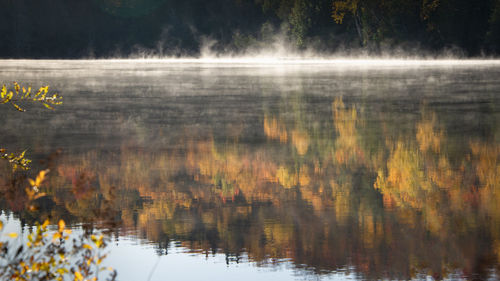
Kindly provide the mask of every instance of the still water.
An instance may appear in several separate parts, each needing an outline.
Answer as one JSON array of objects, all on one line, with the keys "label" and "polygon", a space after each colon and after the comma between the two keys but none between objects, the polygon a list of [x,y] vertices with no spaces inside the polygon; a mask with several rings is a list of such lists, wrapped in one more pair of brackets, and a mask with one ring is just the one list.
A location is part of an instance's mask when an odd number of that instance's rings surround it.
[{"label": "still water", "polygon": [[0,207],[13,223],[28,225],[45,218],[63,219],[75,229],[94,228],[108,231],[113,238],[107,263],[117,269],[119,280],[281,280],[404,279],[497,279],[500,267],[500,62],[308,61],[182,61],[0,61],[0,77],[3,84],[15,81],[35,87],[50,85],[51,91],[62,94],[64,103],[52,112],[38,105],[26,105],[27,112],[21,114],[7,104],[0,107],[0,145],[11,151],[27,151],[27,157],[33,160],[31,174],[49,167],[51,176],[43,188],[48,195],[36,201],[37,210],[26,210],[26,197],[12,189],[14,175],[7,163],[1,163]]}]

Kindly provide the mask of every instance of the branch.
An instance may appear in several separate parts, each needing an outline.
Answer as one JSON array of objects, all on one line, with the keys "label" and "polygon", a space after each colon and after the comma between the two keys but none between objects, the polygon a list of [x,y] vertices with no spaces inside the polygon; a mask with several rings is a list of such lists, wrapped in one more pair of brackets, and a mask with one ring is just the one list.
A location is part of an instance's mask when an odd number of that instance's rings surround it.
[{"label": "branch", "polygon": [[20,102],[26,101],[33,102],[39,102],[43,104],[46,108],[53,110],[53,106],[56,106],[62,104],[61,97],[56,94],[48,95],[48,90],[49,86],[40,87],[36,94],[32,93],[31,87],[25,88],[20,86],[17,82],[13,82],[14,86],[14,90],[8,90],[4,84],[0,93],[0,104],[5,104],[9,103],[15,108],[19,111],[23,112],[26,111],[17,104]]}]

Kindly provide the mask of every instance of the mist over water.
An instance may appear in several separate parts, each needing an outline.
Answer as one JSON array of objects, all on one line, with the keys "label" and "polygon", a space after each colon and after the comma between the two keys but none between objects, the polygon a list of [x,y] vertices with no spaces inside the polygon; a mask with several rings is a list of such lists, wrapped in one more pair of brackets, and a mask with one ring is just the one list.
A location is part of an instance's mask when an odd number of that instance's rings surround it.
[{"label": "mist over water", "polygon": [[194,280],[209,276],[213,279],[279,280],[406,279],[478,279],[497,278],[499,269],[500,217],[499,202],[500,122],[500,60],[454,60],[343,58],[239,57],[225,58],[207,56],[203,58],[182,58],[103,60],[2,60],[0,72],[3,82],[18,81],[34,87],[50,84],[51,90],[64,96],[64,104],[52,112],[30,105],[25,113],[19,114],[9,107],[0,107],[3,125],[0,143],[10,151],[28,150],[35,171],[50,167],[50,179],[44,190],[48,195],[34,215],[23,210],[23,199],[10,191],[10,166],[0,166],[0,208],[11,213],[14,219],[29,225],[40,217],[64,218],[68,226],[110,229],[115,239],[109,263],[118,270],[120,280],[145,279],[158,261],[151,280],[177,279]]},{"label": "mist over water", "polygon": [[421,60],[496,60],[496,56],[479,55],[481,56],[469,57],[465,56],[459,48],[452,48],[439,51],[427,51],[417,48],[409,50],[405,48],[392,47],[374,52],[362,49],[356,49],[329,51],[321,51],[313,47],[301,49],[297,49],[293,44],[281,42],[274,42],[271,46],[251,48],[243,51],[217,50],[213,48],[215,41],[204,39],[197,55],[194,55],[172,52],[176,55],[170,55],[162,50],[155,50],[138,48],[135,52],[125,57],[119,53],[111,55],[106,59],[138,59],[161,60],[173,60],[177,59],[182,60],[222,60],[249,61],[254,60],[262,62],[265,60],[274,60],[279,61],[283,60],[302,61],[355,60],[406,60],[410,61]]},{"label": "mist over water", "polygon": [[[306,40],[302,46],[298,46],[296,42],[290,37],[289,28],[285,26],[278,30],[272,28],[264,38],[256,39],[244,46],[235,48],[210,36],[202,35],[196,35],[197,46],[195,53],[175,48],[171,49],[163,47],[164,43],[172,39],[166,32],[157,42],[154,48],[138,45],[127,55],[119,51],[110,54],[104,58],[111,59],[151,59],[156,60],[161,59],[172,60],[176,59],[223,60],[249,61],[254,60],[260,61],[267,60],[292,60],[296,61],[303,60],[307,61],[342,60],[408,60],[412,61],[419,60],[495,60],[497,56],[483,52],[470,56],[461,47],[451,44],[439,49],[426,48],[417,43],[382,44],[373,49],[366,46],[330,46],[324,43],[314,42],[314,40]],[[199,33],[193,30],[194,35]],[[93,59],[93,55],[87,58]]]}]

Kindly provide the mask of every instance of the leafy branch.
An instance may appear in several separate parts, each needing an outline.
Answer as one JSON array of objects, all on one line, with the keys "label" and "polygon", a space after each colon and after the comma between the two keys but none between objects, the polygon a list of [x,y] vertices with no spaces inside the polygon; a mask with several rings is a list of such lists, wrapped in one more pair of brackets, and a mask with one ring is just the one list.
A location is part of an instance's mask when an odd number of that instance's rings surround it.
[{"label": "leafy branch", "polygon": [[[117,275],[114,269],[102,266],[101,262],[106,258],[105,248],[110,240],[102,235],[88,235],[84,234],[72,236],[72,230],[67,229],[64,221],[60,220],[57,225],[57,231],[48,230],[49,219],[42,224],[37,223],[35,228],[29,230],[26,237],[21,237],[16,233],[8,233],[9,240],[5,241],[0,242],[0,279],[26,281],[30,280],[87,281],[98,281],[100,271],[111,271],[107,280],[115,280]],[[20,243],[12,243],[11,239],[20,239]],[[4,225],[0,220],[0,231]]]},{"label": "leafy branch", "polygon": [[[5,104],[9,103],[16,109],[21,112],[27,111],[20,106],[19,105],[20,102],[41,102],[47,109],[53,110],[55,106],[62,104],[62,98],[56,94],[48,94],[49,86],[40,87],[36,93],[32,92],[32,88],[21,87],[17,82],[13,82],[14,86],[14,90],[8,90],[5,84],[3,85],[0,94],[0,104]],[[25,158],[25,151],[18,155],[11,153],[7,153],[5,148],[0,148],[0,159],[4,159],[10,162],[13,166],[14,171],[19,168],[23,170],[29,170],[30,159]]]},{"label": "leafy branch", "polygon": [[[115,280],[117,275],[114,269],[105,267],[100,263],[108,256],[105,250],[110,238],[102,235],[91,235],[85,234],[73,235],[71,230],[67,229],[64,220],[59,220],[57,231],[48,230],[49,220],[45,220],[43,224],[37,223],[35,229],[29,229],[27,235],[19,237],[19,233],[9,233],[5,235],[12,239],[18,239],[18,241],[0,239],[0,280],[13,280],[26,281],[30,280],[85,281],[98,281],[100,271],[110,271],[107,280]],[[8,91],[5,85],[1,88],[0,97],[0,104],[10,104],[20,112],[26,111],[17,104],[22,101],[39,102],[49,109],[53,110],[53,106],[62,104],[61,99],[57,94],[48,95],[48,86],[42,87],[36,93],[32,93],[31,86],[27,89],[14,82],[14,90]],[[25,190],[28,200],[28,210],[36,210],[32,202],[47,195],[39,190],[45,180],[49,170],[44,170],[39,172],[35,179],[28,178],[29,186]],[[28,164],[32,161],[25,158],[25,150],[17,156],[13,153],[7,153],[5,149],[0,148],[0,158],[8,160],[13,166],[14,171],[18,168],[29,170]],[[0,231],[3,227],[3,222],[0,220]]]},{"label": "leafy branch", "polygon": [[6,149],[0,148],[0,158],[8,161],[12,164],[13,168],[14,171],[18,169],[19,168],[23,170],[29,170],[29,165],[31,162],[31,160],[24,157],[26,150],[21,153],[22,154],[16,155],[13,153],[6,153]]},{"label": "leafy branch", "polygon": [[[48,229],[49,220],[45,220],[43,224],[37,223],[34,229],[29,229],[27,235],[21,236],[16,232],[3,234],[9,239],[0,239],[0,280],[15,280],[19,281],[38,280],[79,281],[98,281],[102,271],[110,271],[106,280],[115,280],[117,275],[116,270],[102,265],[102,261],[108,256],[106,248],[110,238],[99,233],[92,235],[86,234],[74,235],[71,229],[67,229],[64,221],[60,219],[57,225],[57,231]],[[39,190],[46,179],[49,170],[44,170],[39,172],[35,179],[28,178],[29,186],[25,190],[28,197],[28,210],[35,210],[32,202],[47,194]],[[3,227],[3,223],[0,219],[0,231]],[[14,242],[14,238],[20,240]]]},{"label": "leafy branch", "polygon": [[62,104],[62,98],[56,94],[48,95],[49,86],[41,87],[39,89],[36,93],[32,92],[32,87],[25,88],[20,86],[17,82],[13,82],[14,86],[14,90],[8,90],[5,84],[3,86],[0,93],[0,104],[4,104],[9,103],[15,108],[19,111],[23,112],[26,111],[17,104],[24,101],[39,102],[43,104],[47,108],[53,110],[53,106],[56,106]]}]

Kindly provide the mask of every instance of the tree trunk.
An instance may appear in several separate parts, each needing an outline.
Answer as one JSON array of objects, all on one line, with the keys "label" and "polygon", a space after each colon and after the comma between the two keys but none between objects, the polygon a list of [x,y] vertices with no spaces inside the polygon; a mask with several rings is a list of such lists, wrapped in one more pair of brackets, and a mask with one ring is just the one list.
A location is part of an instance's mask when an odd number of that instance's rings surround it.
[{"label": "tree trunk", "polygon": [[362,32],[361,20],[359,15],[359,11],[358,10],[354,16],[354,20],[356,28],[360,42],[360,45],[362,46],[366,45],[365,44]]}]

